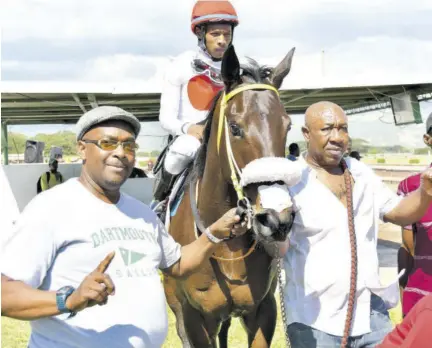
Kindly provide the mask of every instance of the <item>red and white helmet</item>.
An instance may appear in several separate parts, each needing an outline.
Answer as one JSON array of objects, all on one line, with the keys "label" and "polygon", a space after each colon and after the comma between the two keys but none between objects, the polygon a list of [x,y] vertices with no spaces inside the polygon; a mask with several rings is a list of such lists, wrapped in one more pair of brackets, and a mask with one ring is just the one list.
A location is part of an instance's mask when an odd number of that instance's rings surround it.
[{"label": "red and white helmet", "polygon": [[192,12],[191,21],[191,30],[195,35],[195,30],[197,26],[207,23],[215,23],[219,22],[232,24],[233,28],[239,24],[237,13],[230,1],[226,0],[198,0],[195,5]]}]

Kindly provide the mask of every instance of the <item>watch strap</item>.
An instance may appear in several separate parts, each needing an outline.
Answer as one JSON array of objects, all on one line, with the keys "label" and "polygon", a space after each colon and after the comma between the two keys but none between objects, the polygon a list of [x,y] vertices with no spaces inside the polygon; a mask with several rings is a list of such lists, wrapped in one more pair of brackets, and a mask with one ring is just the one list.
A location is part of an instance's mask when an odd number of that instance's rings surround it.
[{"label": "watch strap", "polygon": [[56,301],[57,307],[61,314],[62,313],[71,313],[70,317],[75,315],[76,313],[68,309],[66,305],[66,301],[67,299],[75,290],[76,289],[71,286],[66,286],[64,287],[59,289],[56,294]]}]

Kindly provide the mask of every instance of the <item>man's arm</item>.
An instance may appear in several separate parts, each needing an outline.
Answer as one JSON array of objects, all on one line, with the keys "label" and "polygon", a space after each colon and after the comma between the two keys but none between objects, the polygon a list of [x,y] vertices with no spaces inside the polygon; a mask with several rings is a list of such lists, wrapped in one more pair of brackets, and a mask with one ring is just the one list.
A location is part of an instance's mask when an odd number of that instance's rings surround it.
[{"label": "man's arm", "polygon": [[[182,247],[180,259],[169,267],[164,269],[163,272],[174,277],[184,277],[198,269],[203,262],[209,259],[219,245],[214,243],[203,233],[199,238],[190,244]],[[246,222],[238,223],[240,221],[240,217],[235,213],[236,209],[233,208],[212,225],[209,228],[211,233],[216,237],[221,239],[229,235],[230,231],[236,236],[240,236],[246,232]]]},{"label": "man's arm", "polygon": [[[2,274],[1,279],[1,315],[20,320],[33,320],[57,315],[61,314],[57,307],[56,296],[56,292],[36,289],[21,281],[14,280]],[[105,273],[116,253],[110,252],[99,264],[93,272],[86,276],[80,285],[66,300],[66,308],[74,312],[77,312],[89,307],[96,305],[102,305],[106,304],[109,296],[114,294],[114,285],[110,277]]]},{"label": "man's arm", "polygon": [[1,274],[1,315],[20,320],[33,320],[45,317],[54,316],[60,314],[57,308],[56,301],[56,292],[44,291],[35,289],[20,281],[16,281]]},{"label": "man's arm", "polygon": [[420,187],[420,188],[403,198],[396,207],[386,214],[384,216],[384,221],[389,222],[401,226],[405,226],[410,225],[420,220],[426,213],[429,207],[432,202],[432,195],[424,188]]},{"label": "man's arm", "polygon": [[188,125],[186,125],[184,121],[179,120],[179,114],[181,98],[181,90],[182,84],[179,77],[179,66],[182,65],[182,61],[175,60],[170,63],[165,74],[161,95],[159,119],[162,128],[172,135],[181,135],[186,133]]},{"label": "man's arm", "polygon": [[212,243],[205,234],[202,234],[197,240],[192,243],[181,248],[181,256],[178,262],[177,261],[174,265],[167,269],[163,270],[165,274],[166,273],[174,277],[184,277],[188,275],[198,268],[205,260],[209,259],[216,249],[217,248],[217,244]]}]

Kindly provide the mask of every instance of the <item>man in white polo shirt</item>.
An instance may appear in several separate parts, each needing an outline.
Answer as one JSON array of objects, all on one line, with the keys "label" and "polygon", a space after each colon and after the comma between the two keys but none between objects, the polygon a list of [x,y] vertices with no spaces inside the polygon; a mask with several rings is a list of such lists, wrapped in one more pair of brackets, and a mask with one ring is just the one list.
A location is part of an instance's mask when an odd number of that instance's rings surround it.
[{"label": "man in white polo shirt", "polygon": [[29,203],[18,220],[13,234],[4,247],[2,258],[2,315],[22,320],[30,320],[33,328],[28,348],[86,348],[105,347],[127,348],[160,347],[164,342],[168,328],[165,298],[158,270],[175,277],[182,277],[193,271],[214,252],[215,242],[232,233],[238,235],[246,231],[236,223],[240,220],[233,209],[215,223],[199,239],[184,248],[175,242],[149,207],[135,199],[120,192],[120,188],[130,175],[135,163],[136,138],[140,130],[140,123],[131,113],[117,107],[103,106],[85,113],[77,124],[77,141],[83,165],[81,176],[40,194]]},{"label": "man in white polo shirt", "polygon": [[[321,102],[308,107],[303,134],[308,144],[308,153],[298,159],[304,169],[300,183],[289,188],[296,214],[289,240],[289,248],[284,257],[286,280],[284,292],[288,318],[287,327],[292,346],[297,348],[326,347],[339,347],[343,344],[350,347],[375,347],[393,329],[386,308],[396,305],[399,296],[398,283],[387,289],[380,285],[378,272],[377,241],[379,219],[403,226],[408,225],[422,217],[432,202],[432,170],[422,173],[422,187],[403,199],[390,190],[366,165],[352,158],[343,158],[348,144],[348,126],[346,114],[338,105],[328,102]],[[352,216],[357,254],[357,274],[352,293],[354,296],[349,296],[351,288],[352,262],[349,221]],[[352,324],[346,327],[346,318],[350,297],[353,302]],[[350,335],[346,343],[342,339],[346,331]],[[352,214],[348,214],[351,200],[353,204]]]}]

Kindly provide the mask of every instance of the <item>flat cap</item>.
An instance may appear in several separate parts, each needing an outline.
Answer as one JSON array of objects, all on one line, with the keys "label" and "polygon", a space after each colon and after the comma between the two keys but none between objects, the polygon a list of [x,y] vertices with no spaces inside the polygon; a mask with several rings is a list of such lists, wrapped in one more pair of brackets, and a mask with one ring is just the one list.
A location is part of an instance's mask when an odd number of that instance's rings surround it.
[{"label": "flat cap", "polygon": [[121,108],[114,106],[101,106],[93,109],[83,114],[78,121],[76,128],[76,132],[77,140],[81,140],[84,135],[88,130],[94,126],[104,122],[114,120],[123,121],[129,124],[132,128],[136,136],[138,136],[141,128],[141,125],[138,119],[131,113]]}]

